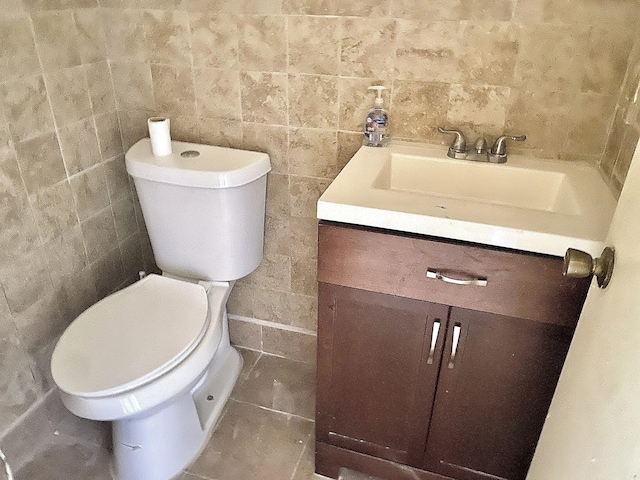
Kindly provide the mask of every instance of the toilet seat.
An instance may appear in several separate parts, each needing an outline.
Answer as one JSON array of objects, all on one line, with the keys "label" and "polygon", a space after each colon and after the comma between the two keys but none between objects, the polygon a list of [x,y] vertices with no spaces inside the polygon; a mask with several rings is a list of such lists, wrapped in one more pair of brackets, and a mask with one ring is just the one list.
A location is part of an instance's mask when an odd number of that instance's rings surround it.
[{"label": "toilet seat", "polygon": [[53,353],[51,363],[52,374],[58,387],[67,394],[88,397],[97,397],[113,395],[135,388],[158,377],[178,364],[196,348],[210,325],[207,294],[203,286],[156,275],[149,275],[140,281],[100,301],[80,315],[66,330],[60,339]]}]

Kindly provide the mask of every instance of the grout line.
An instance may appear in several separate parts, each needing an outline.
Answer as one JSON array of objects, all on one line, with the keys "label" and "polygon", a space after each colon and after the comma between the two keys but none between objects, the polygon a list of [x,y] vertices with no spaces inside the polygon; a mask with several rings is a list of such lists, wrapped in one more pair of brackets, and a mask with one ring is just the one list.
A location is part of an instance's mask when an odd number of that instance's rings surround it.
[{"label": "grout line", "polygon": [[315,424],[315,420],[307,418],[297,414],[292,413],[279,410],[272,408],[259,405],[245,401],[233,398],[232,401],[236,402],[240,404],[252,406],[266,411],[283,415],[286,415],[287,417],[294,418]]},{"label": "grout line", "polygon": [[308,329],[289,325],[281,324],[264,320],[232,314],[228,314],[229,319],[243,322],[247,323],[251,323],[262,327],[266,327],[298,333],[312,336],[317,338],[317,334],[315,331]]}]

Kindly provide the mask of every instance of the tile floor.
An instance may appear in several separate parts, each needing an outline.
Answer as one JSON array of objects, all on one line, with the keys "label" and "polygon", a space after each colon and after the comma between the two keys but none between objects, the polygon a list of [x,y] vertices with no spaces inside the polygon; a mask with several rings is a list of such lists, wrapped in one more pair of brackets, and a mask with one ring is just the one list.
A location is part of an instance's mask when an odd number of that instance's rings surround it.
[{"label": "tile floor", "polygon": [[[326,478],[314,474],[313,462],[314,452],[314,404],[315,366],[248,350],[241,350],[244,360],[243,370],[217,428],[202,455],[180,476],[179,480],[317,480]],[[110,455],[106,447],[86,441],[86,435],[79,437],[68,430],[64,433],[58,432],[42,451],[36,453],[33,460],[22,467],[15,475],[15,480],[111,480],[108,464]]]}]

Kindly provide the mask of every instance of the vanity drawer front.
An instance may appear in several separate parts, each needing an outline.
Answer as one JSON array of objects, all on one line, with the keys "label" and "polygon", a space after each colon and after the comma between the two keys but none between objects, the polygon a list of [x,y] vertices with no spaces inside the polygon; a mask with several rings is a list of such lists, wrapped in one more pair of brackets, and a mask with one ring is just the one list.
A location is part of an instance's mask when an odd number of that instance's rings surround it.
[{"label": "vanity drawer front", "polygon": [[[582,307],[590,281],[589,279],[570,279],[563,277],[561,258],[437,240],[431,237],[420,237],[325,222],[320,222],[319,230],[318,281],[497,314],[574,327]],[[439,279],[427,278],[427,269],[455,279],[486,278],[486,286],[452,284]]]}]

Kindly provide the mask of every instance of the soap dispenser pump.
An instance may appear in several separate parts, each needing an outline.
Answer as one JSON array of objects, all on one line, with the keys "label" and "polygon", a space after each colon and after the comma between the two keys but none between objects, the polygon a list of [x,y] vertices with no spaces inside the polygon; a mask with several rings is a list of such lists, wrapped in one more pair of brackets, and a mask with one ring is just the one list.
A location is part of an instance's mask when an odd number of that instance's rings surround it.
[{"label": "soap dispenser pump", "polygon": [[377,94],[373,107],[367,115],[364,127],[364,134],[363,145],[374,147],[385,147],[389,145],[390,137],[389,115],[387,111],[384,107],[384,101],[382,97],[382,92],[387,88],[383,86],[370,86],[367,90],[374,90]]}]

